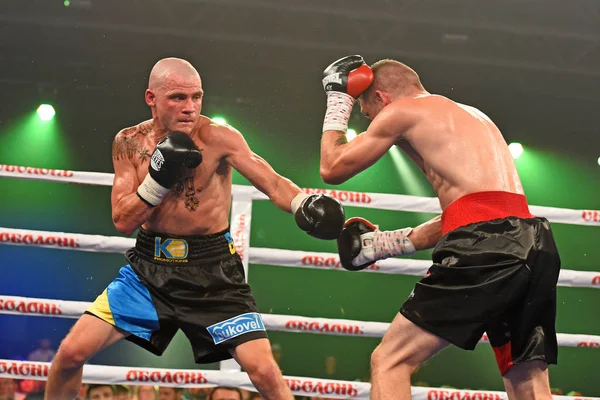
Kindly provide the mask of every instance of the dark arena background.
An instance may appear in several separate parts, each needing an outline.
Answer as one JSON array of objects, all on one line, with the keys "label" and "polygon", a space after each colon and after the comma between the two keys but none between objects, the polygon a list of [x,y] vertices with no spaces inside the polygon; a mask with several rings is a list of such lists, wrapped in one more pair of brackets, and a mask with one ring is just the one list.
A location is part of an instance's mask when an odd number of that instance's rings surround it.
[{"label": "dark arena background", "polygon": [[[321,83],[323,68],[347,54],[361,54],[368,63],[391,57],[415,68],[427,90],[479,108],[497,124],[510,146],[530,204],[568,215],[572,222],[551,220],[564,271],[587,272],[573,284],[559,284],[556,329],[568,339],[559,348],[558,365],[548,367],[554,395],[600,397],[600,210],[600,174],[600,1],[518,0],[496,1],[454,0],[168,0],[1,0],[0,7],[0,382],[0,400],[44,390],[43,373],[24,366],[41,347],[55,351],[83,309],[80,302],[93,302],[126,262],[121,251],[78,251],[86,247],[68,234],[119,236],[111,220],[110,185],[68,182],[79,171],[112,174],[111,145],[116,132],[151,117],[143,98],[151,67],[162,57],[181,57],[191,62],[201,74],[205,93],[202,115],[223,119],[241,132],[253,150],[302,188],[323,189],[346,204],[346,217],[361,216],[378,223],[382,231],[418,225],[436,214],[376,208],[375,194],[435,197],[435,193],[419,169],[395,147],[375,165],[339,186],[325,184],[319,175],[320,139],[326,100]],[[382,335],[366,335],[361,321],[390,323],[420,277],[414,274],[343,271],[337,264],[335,242],[312,239],[296,227],[293,217],[267,201],[253,201],[246,248],[304,251],[294,266],[260,261],[251,254],[248,278],[262,315],[296,316],[269,332],[275,356],[285,376],[345,381],[326,390],[323,383],[288,380],[299,400],[305,397],[338,398],[369,398],[359,390],[369,383],[371,353]],[[414,396],[422,399],[505,398],[477,396],[474,391],[505,391],[490,345],[482,342],[470,353],[451,346],[423,365],[413,376]],[[132,371],[154,368],[207,371],[197,383],[220,385],[221,364],[196,365],[187,338],[180,331],[160,358],[128,342],[120,342],[90,359],[89,365],[127,367]],[[365,130],[369,122],[356,106],[348,125],[358,133]],[[127,384],[116,371],[112,383],[125,386],[131,399],[136,397],[144,379]],[[174,391],[179,398],[202,399],[208,391]],[[18,230],[44,231],[24,240],[14,238]],[[431,250],[412,255],[412,260],[430,260]],[[240,174],[234,171],[233,184],[250,185]],[[311,323],[310,318],[350,320]],[[161,387],[166,379],[145,383]],[[242,393],[250,400],[251,386]]]}]

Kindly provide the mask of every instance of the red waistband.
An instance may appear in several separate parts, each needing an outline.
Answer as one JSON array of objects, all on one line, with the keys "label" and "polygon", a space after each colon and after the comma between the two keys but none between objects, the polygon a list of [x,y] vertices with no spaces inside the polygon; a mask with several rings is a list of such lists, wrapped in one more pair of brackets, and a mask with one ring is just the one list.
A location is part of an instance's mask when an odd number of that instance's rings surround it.
[{"label": "red waistband", "polygon": [[494,219],[505,218],[511,216],[522,218],[531,218],[534,216],[530,213],[526,197],[524,195],[501,191],[488,191],[468,194],[452,202],[442,213],[442,235],[462,226],[478,222],[489,221]]}]

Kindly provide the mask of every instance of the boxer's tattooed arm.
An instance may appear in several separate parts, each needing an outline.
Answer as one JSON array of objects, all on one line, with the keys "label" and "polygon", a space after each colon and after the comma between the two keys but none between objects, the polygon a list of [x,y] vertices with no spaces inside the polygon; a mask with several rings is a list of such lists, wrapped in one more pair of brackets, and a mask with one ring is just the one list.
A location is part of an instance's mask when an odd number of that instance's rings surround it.
[{"label": "boxer's tattooed arm", "polygon": [[345,134],[340,133],[338,138],[335,143],[336,146],[341,146],[339,145],[347,144],[348,143],[347,138]]}]

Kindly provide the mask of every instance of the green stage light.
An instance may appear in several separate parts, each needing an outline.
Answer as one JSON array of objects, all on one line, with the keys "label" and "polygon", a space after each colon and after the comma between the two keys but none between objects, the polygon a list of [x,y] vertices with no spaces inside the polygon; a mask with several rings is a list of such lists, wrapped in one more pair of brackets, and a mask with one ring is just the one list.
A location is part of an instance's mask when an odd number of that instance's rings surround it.
[{"label": "green stage light", "polygon": [[600,166],[600,156],[597,161]]},{"label": "green stage light", "polygon": [[517,159],[522,155],[524,150],[522,145],[520,143],[514,142],[509,144],[509,150],[513,158],[513,159]]},{"label": "green stage light", "polygon": [[42,104],[37,108],[37,113],[39,117],[42,121],[50,121],[55,115],[55,111],[53,107],[51,105],[47,104]]},{"label": "green stage light", "polygon": [[65,7],[69,7],[70,5],[70,0],[64,0],[64,3],[63,3]]},{"label": "green stage light", "polygon": [[211,118],[211,119],[214,123],[222,125],[226,125],[227,124],[226,120],[222,117],[218,116],[214,117]]}]

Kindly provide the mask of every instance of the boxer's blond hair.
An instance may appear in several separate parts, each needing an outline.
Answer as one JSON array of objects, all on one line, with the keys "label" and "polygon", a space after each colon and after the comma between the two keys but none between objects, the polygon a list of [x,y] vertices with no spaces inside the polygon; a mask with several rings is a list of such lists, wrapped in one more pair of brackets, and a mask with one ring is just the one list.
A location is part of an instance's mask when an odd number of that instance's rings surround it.
[{"label": "boxer's blond hair", "polygon": [[402,95],[415,89],[420,90],[424,90],[418,74],[411,68],[405,64],[395,60],[389,59],[383,59],[371,65],[374,76],[374,81],[370,86],[363,94],[366,98],[377,90],[389,93],[395,95]]}]

